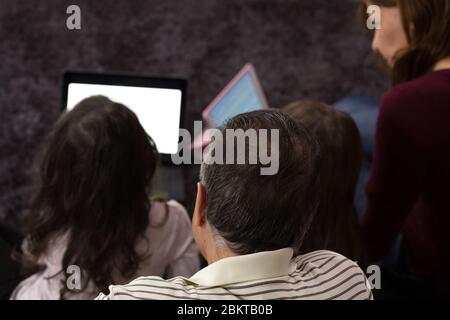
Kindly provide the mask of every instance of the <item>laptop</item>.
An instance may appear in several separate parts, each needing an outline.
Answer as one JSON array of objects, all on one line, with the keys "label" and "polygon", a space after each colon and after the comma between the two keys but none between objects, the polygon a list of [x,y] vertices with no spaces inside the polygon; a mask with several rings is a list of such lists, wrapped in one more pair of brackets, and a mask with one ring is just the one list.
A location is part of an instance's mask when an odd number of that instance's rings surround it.
[{"label": "laptop", "polygon": [[227,85],[204,110],[202,114],[202,119],[206,127],[202,134],[196,137],[192,145],[192,149],[203,148],[211,141],[211,134],[209,129],[218,127],[222,125],[229,119],[237,115],[257,110],[265,109],[269,108],[267,101],[253,65],[248,63],[239,71]]},{"label": "laptop", "polygon": [[160,78],[112,74],[103,74],[72,72],[66,72],[64,75],[62,101],[62,111],[69,111],[74,108],[77,103],[86,98],[95,95],[103,95],[115,102],[121,103],[128,107],[135,113],[144,129],[153,139],[159,151],[162,165],[155,177],[158,188],[163,194],[173,199],[183,202],[185,197],[182,168],[172,165],[171,155],[178,153],[178,147],[180,128],[182,127],[186,96],[186,80],[180,79]]}]

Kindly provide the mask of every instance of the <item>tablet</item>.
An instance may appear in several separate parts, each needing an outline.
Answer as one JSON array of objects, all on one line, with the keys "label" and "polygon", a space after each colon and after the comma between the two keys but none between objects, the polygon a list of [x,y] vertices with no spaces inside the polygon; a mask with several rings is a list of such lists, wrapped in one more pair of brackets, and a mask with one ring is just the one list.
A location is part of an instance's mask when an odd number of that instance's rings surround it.
[{"label": "tablet", "polygon": [[210,104],[204,111],[202,115],[203,119],[212,129],[222,125],[227,120],[239,114],[262,109],[268,108],[267,100],[264,94],[255,70],[251,63],[245,65],[242,69],[228,84]]},{"label": "tablet", "polygon": [[123,75],[100,74],[67,72],[64,76],[63,98],[62,109],[69,111],[75,107],[82,100],[93,95],[103,95],[115,102],[123,104],[132,110],[137,116],[142,126],[155,142],[160,154],[169,156],[178,152],[179,133],[182,122],[186,91],[186,81],[181,79],[142,77]]}]

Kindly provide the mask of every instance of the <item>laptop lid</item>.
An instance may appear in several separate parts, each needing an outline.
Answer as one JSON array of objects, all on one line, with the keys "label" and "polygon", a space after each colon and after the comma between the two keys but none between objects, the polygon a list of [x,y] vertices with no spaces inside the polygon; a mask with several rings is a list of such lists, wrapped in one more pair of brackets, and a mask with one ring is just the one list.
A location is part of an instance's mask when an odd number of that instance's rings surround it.
[{"label": "laptop lid", "polygon": [[164,163],[170,163],[170,156],[178,152],[179,132],[182,126],[186,94],[186,81],[181,79],[159,78],[123,75],[66,72],[64,76],[62,109],[70,111],[75,105],[85,98],[95,95],[103,95],[115,102],[121,103],[130,108],[137,116],[142,126],[155,142]]},{"label": "laptop lid", "polygon": [[262,109],[268,108],[267,101],[254,68],[252,64],[248,63],[240,71],[208,106],[202,113],[203,120],[207,123],[209,127],[215,128],[221,125],[227,120],[239,114]]}]

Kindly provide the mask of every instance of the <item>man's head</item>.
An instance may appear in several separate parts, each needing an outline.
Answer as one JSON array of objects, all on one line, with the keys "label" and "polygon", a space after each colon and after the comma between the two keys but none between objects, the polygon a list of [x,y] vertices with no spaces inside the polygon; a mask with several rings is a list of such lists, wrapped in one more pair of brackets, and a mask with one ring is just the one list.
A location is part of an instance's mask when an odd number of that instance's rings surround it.
[{"label": "man's head", "polygon": [[[240,255],[291,247],[295,248],[299,247],[310,225],[317,208],[318,192],[316,165],[319,155],[319,147],[315,138],[302,126],[280,111],[271,110],[267,111],[258,111],[240,115],[228,121],[220,130],[223,134],[223,139],[211,142],[228,145],[226,130],[268,130],[267,142],[259,138],[256,145],[246,142],[245,147],[246,157],[253,152],[257,152],[267,143],[269,152],[278,152],[279,167],[276,175],[261,175],[262,164],[209,164],[203,163],[198,186],[196,206],[193,219],[193,234],[202,254],[210,263],[221,258],[220,250],[226,251],[228,255]],[[274,128],[279,134],[278,148],[274,148],[270,133]]]}]

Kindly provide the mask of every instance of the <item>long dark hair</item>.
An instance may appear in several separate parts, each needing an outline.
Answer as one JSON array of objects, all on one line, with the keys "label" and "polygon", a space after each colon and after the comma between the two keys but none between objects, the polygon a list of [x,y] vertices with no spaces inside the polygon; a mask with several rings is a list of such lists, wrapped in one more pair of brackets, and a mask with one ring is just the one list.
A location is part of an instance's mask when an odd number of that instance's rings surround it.
[{"label": "long dark hair", "polygon": [[[450,55],[450,0],[371,0],[370,2],[376,5],[388,7],[398,6],[401,13],[403,26],[406,33],[409,44],[408,48],[397,53],[397,57],[392,70],[392,81],[394,85],[415,79],[431,70],[436,63]],[[359,10],[359,14],[364,24],[367,18],[367,1],[362,1]]]},{"label": "long dark hair", "polygon": [[360,135],[356,125],[350,116],[323,103],[312,101],[298,101],[285,106],[282,110],[315,134],[319,142],[321,150],[321,156],[318,165],[319,178],[321,187],[319,207],[310,229],[306,236],[301,249],[302,253],[318,250],[329,250],[337,252],[351,259],[360,261],[363,259],[360,245],[361,237],[357,213],[354,204],[355,191],[362,164],[363,154]]},{"label": "long dark hair", "polygon": [[[150,185],[158,162],[158,154],[155,144],[142,127],[134,113],[122,104],[115,103],[102,96],[95,96],[82,101],[71,111],[63,115],[56,123],[49,135],[43,149],[42,156],[38,161],[39,173],[37,180],[37,188],[30,212],[26,220],[26,250],[22,258],[24,268],[29,271],[41,269],[39,258],[51,250],[51,241],[68,233],[67,246],[63,258],[61,272],[65,274],[64,283],[67,279],[67,266],[76,265],[82,269],[82,292],[90,281],[101,291],[105,291],[109,285],[114,283],[113,274],[124,277],[129,277],[137,270],[141,257],[135,251],[136,240],[143,235],[148,223]],[[65,284],[61,292],[62,299],[67,291]]]}]

